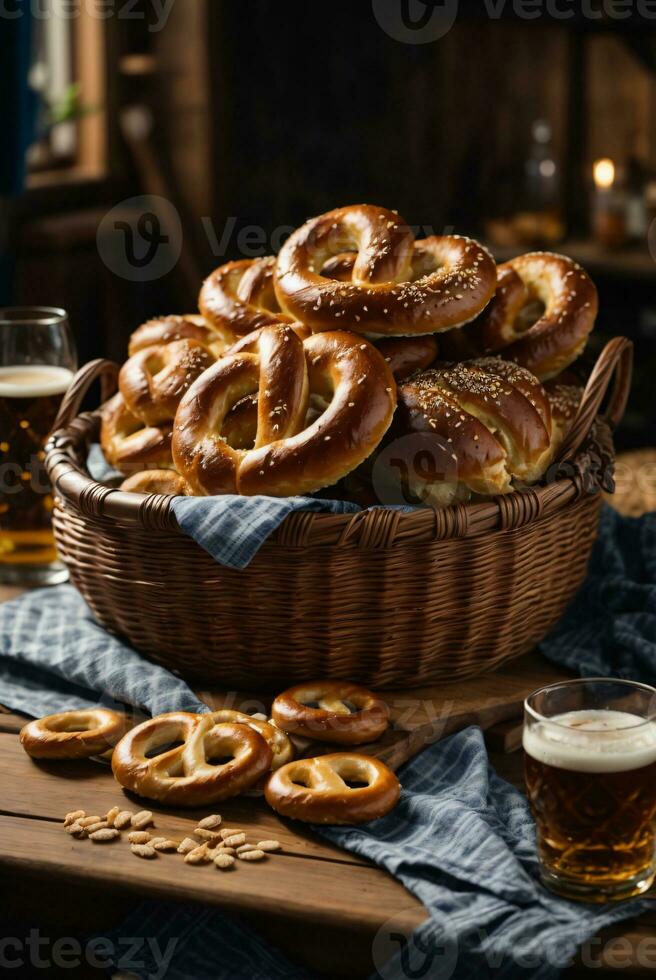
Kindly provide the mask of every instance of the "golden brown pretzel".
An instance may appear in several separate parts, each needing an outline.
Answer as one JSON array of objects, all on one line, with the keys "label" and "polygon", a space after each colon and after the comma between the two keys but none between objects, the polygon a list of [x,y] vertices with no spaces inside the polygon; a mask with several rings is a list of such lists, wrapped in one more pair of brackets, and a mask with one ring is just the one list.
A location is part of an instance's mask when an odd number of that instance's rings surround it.
[{"label": "golden brown pretzel", "polygon": [[[326,824],[357,824],[378,818],[388,813],[397,803],[401,787],[394,773],[382,762],[374,758],[354,753],[345,752],[326,755],[316,758],[298,759],[279,769],[270,776],[265,787],[265,797],[270,806],[283,816],[311,823]],[[366,785],[352,788],[350,782]]]},{"label": "golden brown pretzel", "polygon": [[436,360],[438,352],[438,343],[432,335],[413,337],[392,337],[377,341],[375,345],[383,355],[390,368],[394,377],[397,382],[403,381],[418,371],[427,369]]},{"label": "golden brown pretzel", "polygon": [[269,722],[236,710],[228,709],[220,709],[211,713],[215,723],[223,723],[246,724],[261,735],[269,746],[272,752],[271,770],[275,770],[293,760],[295,754],[293,744],[284,731]]},{"label": "golden brown pretzel", "polygon": [[[332,681],[316,681],[296,685],[278,695],[272,704],[271,713],[276,725],[284,731],[322,741],[349,745],[362,744],[379,738],[388,727],[389,711],[387,703],[365,688],[348,682]],[[316,702],[319,707],[311,707]],[[352,711],[350,705],[357,710]]]},{"label": "golden brown pretzel", "polygon": [[119,388],[129,411],[147,425],[156,425],[169,422],[173,419],[181,398],[191,385],[216,359],[207,348],[193,340],[184,339],[141,349],[124,363],[119,373]]},{"label": "golden brown pretzel", "polygon": [[543,474],[552,457],[554,448],[551,412],[548,398],[540,382],[525,368],[497,358],[481,358],[459,364],[428,369],[399,387],[399,419],[404,431],[432,433],[435,437],[435,485],[422,488],[430,495],[423,498],[441,506],[467,497],[470,493],[497,494],[513,491],[513,478],[526,483],[534,482]]},{"label": "golden brown pretzel", "polygon": [[479,321],[471,329],[471,333],[484,353],[503,351],[503,357],[525,366],[542,380],[552,378],[575,360],[583,350],[594,324],[598,309],[597,290],[586,272],[569,257],[546,252],[532,252],[513,259],[498,267],[498,287],[494,298]]},{"label": "golden brown pretzel", "polygon": [[209,349],[215,357],[221,356],[226,346],[226,341],[199,314],[187,314],[183,316],[170,315],[152,319],[144,323],[134,331],[130,338],[128,352],[130,357],[145,348],[186,339],[196,341]]},{"label": "golden brown pretzel", "polygon": [[[216,724],[211,714],[195,714],[183,712],[173,712],[152,718],[128,732],[115,748],[112,761],[114,776],[123,787],[142,796],[181,806],[199,806],[232,797],[251,787],[271,767],[272,753],[268,743],[247,724]],[[213,764],[208,760],[226,758],[230,761]]]},{"label": "golden brown pretzel", "polygon": [[159,469],[172,467],[171,443],[172,425],[148,426],[129,412],[120,391],[103,406],[100,441],[104,456],[110,464],[124,474],[140,471],[148,467]]},{"label": "golden brown pretzel", "polygon": [[90,709],[66,711],[31,721],[23,727],[20,733],[20,742],[26,752],[34,758],[55,759],[77,759],[91,757],[105,752],[119,741],[130,726],[128,719],[121,713],[106,709]]},{"label": "golden brown pretzel", "polygon": [[[475,241],[458,236],[435,236],[416,242],[408,226],[395,212],[369,205],[357,205],[332,211],[311,220],[293,233],[281,249],[276,266],[276,292],[281,309],[317,331],[340,328],[373,335],[398,336],[435,333],[468,323],[484,309],[496,289],[496,267],[489,253]],[[344,281],[350,257],[342,254],[357,250],[350,280]]]},{"label": "golden brown pretzel", "polygon": [[123,491],[150,494],[189,495],[189,489],[181,476],[172,469],[152,469],[134,473],[121,483],[119,489]]},{"label": "golden brown pretzel", "polygon": [[[240,343],[238,352],[226,354],[194,383],[180,403],[175,420],[172,448],[176,468],[197,494],[239,493],[249,495],[261,493],[282,496],[311,492],[334,483],[370,455],[390,425],[396,402],[394,380],[381,354],[369,343],[351,334],[335,332],[310,336],[304,342],[289,325],[278,324],[262,328]],[[219,436],[227,414],[238,401],[256,392],[258,396],[256,437],[253,449],[235,449]],[[305,425],[311,392],[330,402],[327,408],[309,427]]]},{"label": "golden brown pretzel", "polygon": [[204,282],[199,297],[199,308],[203,316],[225,340],[248,334],[261,327],[276,322],[291,322],[291,318],[282,312],[275,294],[273,279],[276,257],[268,256],[263,258],[240,260],[226,263],[215,270]]}]

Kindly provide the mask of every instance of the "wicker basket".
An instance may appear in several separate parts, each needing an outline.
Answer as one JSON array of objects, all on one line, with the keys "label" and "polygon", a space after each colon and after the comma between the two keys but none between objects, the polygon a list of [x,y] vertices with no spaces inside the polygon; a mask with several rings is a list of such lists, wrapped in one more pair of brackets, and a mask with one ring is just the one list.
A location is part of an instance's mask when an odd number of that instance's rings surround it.
[{"label": "wicker basket", "polygon": [[[587,383],[581,407],[561,454],[556,478],[547,484],[478,503],[437,510],[422,508],[407,513],[381,508],[350,515],[298,513],[289,517],[245,570],[224,569],[178,528],[167,496],[127,494],[92,481],[85,469],[88,444],[98,436],[99,413],[77,414],[83,397],[96,377],[103,379],[103,399],[114,389],[116,366],[106,361],[93,361],[79,372],[65,398],[47,450],[47,467],[56,491],[54,526],[58,548],[74,582],[103,626],[125,638],[148,657],[201,683],[263,690],[314,677],[346,678],[380,688],[406,688],[488,671],[528,651],[557,620],[583,579],[597,527],[601,485],[612,489],[613,452],[610,431],[621,419],[628,394],[631,369],[631,343],[618,337],[605,347]],[[612,376],[616,379],[604,417],[597,416]]]}]

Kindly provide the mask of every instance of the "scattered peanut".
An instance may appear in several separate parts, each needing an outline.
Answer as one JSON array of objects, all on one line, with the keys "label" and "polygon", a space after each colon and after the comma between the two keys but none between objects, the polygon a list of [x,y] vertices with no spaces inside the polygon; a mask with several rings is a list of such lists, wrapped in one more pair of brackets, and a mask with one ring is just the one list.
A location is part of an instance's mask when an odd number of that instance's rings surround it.
[{"label": "scattered peanut", "polygon": [[242,832],[231,835],[223,839],[226,846],[232,846],[236,847],[245,843],[246,841],[246,834]]},{"label": "scattered peanut", "polygon": [[281,849],[281,845],[279,841],[275,840],[264,840],[257,843],[256,847],[260,850],[267,852],[271,852],[276,851]]},{"label": "scattered peanut", "polygon": [[113,806],[107,813],[105,817],[106,822],[108,827],[113,827],[117,816],[119,815],[120,809],[118,806]]},{"label": "scattered peanut", "polygon": [[185,863],[196,864],[205,863],[209,862],[210,858],[206,844],[203,844],[186,853],[184,859]]},{"label": "scattered peanut", "polygon": [[194,835],[204,841],[211,842],[219,842],[221,839],[218,831],[206,829],[199,826],[193,830]]},{"label": "scattered peanut", "polygon": [[222,817],[218,814],[213,814],[204,818],[198,822],[198,827],[204,829],[209,830],[218,827],[222,821]]},{"label": "scattered peanut", "polygon": [[216,853],[222,853],[230,855],[234,855],[236,852],[234,848],[230,847],[224,847],[224,846],[218,849],[217,849]]},{"label": "scattered peanut", "polygon": [[265,852],[259,849],[254,849],[242,853],[238,853],[238,859],[246,861],[257,861],[262,859],[266,857]]},{"label": "scattered peanut", "polygon": [[132,844],[139,844],[139,845],[148,843],[152,837],[148,831],[131,831],[127,836],[128,841]]},{"label": "scattered peanut", "polygon": [[74,811],[71,811],[65,815],[64,822],[65,827],[77,821],[82,818],[86,815],[84,810],[79,809]]},{"label": "scattered peanut", "polygon": [[142,829],[144,828],[153,822],[153,815],[151,811],[142,810],[131,816],[131,825],[137,829]]},{"label": "scattered peanut", "polygon": [[86,826],[85,828],[89,836],[93,833],[100,830],[108,827],[106,820],[101,820],[93,824]]},{"label": "scattered peanut", "polygon": [[248,851],[255,850],[255,846],[251,844],[244,844],[236,848],[236,852],[238,856]]},{"label": "scattered peanut", "polygon": [[68,834],[72,835],[76,837],[82,837],[86,836],[86,830],[76,821],[69,825],[64,828]]},{"label": "scattered peanut", "polygon": [[175,851],[178,847],[178,842],[174,840],[166,838],[159,838],[151,840],[150,845],[157,851]]},{"label": "scattered peanut", "polygon": [[131,844],[131,850],[133,854],[142,858],[152,858],[156,856],[156,851],[148,842],[143,844]]},{"label": "scattered peanut", "polygon": [[119,829],[123,829],[130,825],[132,817],[132,812],[128,810],[123,810],[118,813],[113,822],[113,826]]},{"label": "scattered peanut", "polygon": [[214,858],[214,862],[215,866],[223,870],[233,866],[235,863],[235,858],[231,855],[222,850],[221,849]]},{"label": "scattered peanut", "polygon": [[241,830],[233,828],[225,828],[219,832],[221,838],[224,840],[227,838],[241,833]]},{"label": "scattered peanut", "polygon": [[78,823],[85,828],[93,824],[101,821],[101,817],[98,815],[94,815],[78,819]]},{"label": "scattered peanut", "polygon": [[198,842],[186,836],[178,846],[177,851],[182,854],[187,854],[194,850],[198,847]]},{"label": "scattered peanut", "polygon": [[107,842],[115,839],[120,836],[120,832],[113,828],[107,828],[100,829],[93,832],[89,833],[89,839],[95,842]]}]

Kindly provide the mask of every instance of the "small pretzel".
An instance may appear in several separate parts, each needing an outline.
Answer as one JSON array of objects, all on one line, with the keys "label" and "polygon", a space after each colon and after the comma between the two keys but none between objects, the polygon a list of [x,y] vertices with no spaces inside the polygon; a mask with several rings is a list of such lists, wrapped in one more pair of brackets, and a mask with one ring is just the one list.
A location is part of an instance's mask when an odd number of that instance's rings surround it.
[{"label": "small pretzel", "polygon": [[[275,698],[271,711],[272,717],[278,727],[287,732],[322,741],[351,745],[372,741],[380,737],[387,728],[389,716],[389,709],[387,703],[365,688],[348,682],[317,681],[312,683],[303,683],[290,688]],[[319,707],[310,707],[315,702]],[[349,705],[357,709],[353,712]]]},{"label": "small pretzel", "polygon": [[219,267],[204,281],[199,298],[199,308],[204,318],[227,340],[250,333],[263,326],[278,322],[292,322],[281,310],[274,290],[273,277],[275,258],[270,256],[259,259],[233,261]]},{"label": "small pretzel", "polygon": [[584,349],[598,311],[597,290],[586,272],[570,258],[546,252],[532,252],[513,259],[498,267],[498,287],[494,298],[478,323],[472,326],[471,332],[485,353],[503,351],[503,357],[526,367],[541,380],[552,378],[575,360]]},{"label": "small pretzel", "polygon": [[295,754],[292,742],[284,732],[270,723],[239,711],[228,709],[221,709],[211,713],[215,723],[222,723],[227,722],[237,724],[247,724],[264,738],[272,752],[271,770],[275,770],[293,760]]},{"label": "small pretzel", "polygon": [[[374,335],[399,336],[437,333],[468,323],[484,309],[496,290],[496,267],[489,253],[475,241],[458,236],[435,236],[416,242],[408,226],[395,212],[369,205],[357,205],[332,211],[311,220],[293,233],[279,252],[276,269],[276,291],[281,308],[287,313],[316,331],[342,329]],[[348,251],[357,251],[350,279],[344,282],[349,260]]]},{"label": "small pretzel", "polygon": [[129,728],[129,722],[123,714],[111,710],[98,708],[95,709],[67,711],[47,716],[30,722],[23,727],[20,733],[20,741],[27,754],[35,758],[54,759],[80,759],[102,754],[117,743]]},{"label": "small pretzel", "polygon": [[128,352],[130,357],[146,347],[165,344],[184,339],[191,340],[201,344],[210,350],[215,357],[221,356],[227,344],[216,331],[205,321],[203,317],[196,314],[187,314],[183,316],[171,315],[152,319],[146,322],[134,331],[130,338]]},{"label": "small pretzel", "polygon": [[[378,818],[388,813],[397,803],[400,793],[400,785],[394,773],[383,763],[375,758],[353,753],[337,753],[314,758],[296,760],[279,769],[270,776],[265,787],[265,797],[270,806],[281,815],[306,822],[322,824],[357,824]],[[352,782],[365,785],[353,788],[348,784]]]},{"label": "small pretzel", "polygon": [[[200,806],[233,797],[250,788],[271,766],[272,752],[266,741],[247,724],[216,724],[213,715],[173,712],[155,717],[134,728],[116,746],[112,762],[114,776],[123,787],[145,797],[180,806]],[[212,761],[227,758],[227,762]]]},{"label": "small pretzel", "polygon": [[147,425],[156,425],[169,422],[174,418],[180,400],[191,384],[216,360],[209,350],[194,340],[180,340],[166,344],[143,348],[126,361],[119,373],[119,388],[129,411]]},{"label": "small pretzel", "polygon": [[[333,484],[369,456],[389,427],[396,403],[394,380],[381,354],[369,343],[351,334],[336,332],[314,335],[303,341],[291,326],[279,324],[263,328],[243,340],[200,377],[182,399],[176,415],[172,447],[176,468],[197,494],[239,493],[249,495],[263,493],[278,496],[302,494]],[[237,402],[257,392],[257,435],[252,449],[234,449],[220,434],[229,411]],[[305,427],[311,392],[328,401],[328,407],[313,423]]]},{"label": "small pretzel", "polygon": [[171,448],[172,425],[148,426],[130,412],[125,404],[123,397],[119,392],[103,406],[100,441],[105,459],[122,473],[127,474],[149,467],[160,469],[173,467]]},{"label": "small pretzel", "polygon": [[123,491],[150,494],[163,494],[177,496],[189,495],[189,489],[181,476],[171,469],[155,469],[143,471],[133,474],[123,481],[119,489]]}]

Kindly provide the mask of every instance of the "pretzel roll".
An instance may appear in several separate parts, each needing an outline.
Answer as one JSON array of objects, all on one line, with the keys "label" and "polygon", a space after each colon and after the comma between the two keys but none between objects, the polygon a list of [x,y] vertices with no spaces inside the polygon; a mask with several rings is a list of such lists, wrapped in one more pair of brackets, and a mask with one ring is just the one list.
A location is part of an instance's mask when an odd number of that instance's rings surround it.
[{"label": "pretzel roll", "polygon": [[119,392],[103,406],[101,424],[100,444],[106,460],[115,468],[126,475],[150,467],[157,469],[169,468],[173,466],[171,451],[172,425],[150,426],[146,425],[129,411],[122,396]]},{"label": "pretzel roll", "polygon": [[438,345],[435,337],[428,335],[423,336],[394,338],[387,338],[376,343],[376,347],[383,355],[396,381],[402,381],[418,371],[424,370],[432,365],[438,355]]},{"label": "pretzel roll", "polygon": [[184,480],[173,469],[152,469],[133,474],[123,481],[119,489],[123,491],[147,494],[188,495],[188,488]]},{"label": "pretzel roll", "polygon": [[[265,797],[270,806],[283,816],[315,824],[357,824],[378,818],[390,812],[397,803],[400,793],[400,785],[394,773],[382,762],[374,758],[354,753],[345,752],[325,755],[317,758],[298,759],[279,769],[270,776],[265,787]],[[353,787],[349,783],[365,784]]]},{"label": "pretzel roll", "polygon": [[[285,732],[323,741],[350,745],[361,744],[375,740],[381,736],[388,726],[389,710],[387,703],[365,688],[348,682],[318,681],[296,685],[277,696],[272,704],[271,713],[275,724]],[[319,707],[311,707],[315,702]]]},{"label": "pretzel roll", "polygon": [[236,710],[228,709],[220,709],[211,713],[215,723],[222,723],[245,724],[261,735],[270,747],[272,754],[271,770],[277,769],[294,759],[294,748],[292,743],[285,732],[271,723]]},{"label": "pretzel roll", "polygon": [[119,389],[130,412],[147,425],[156,425],[171,421],[175,415],[180,399],[194,381],[216,360],[209,350],[195,341],[186,339],[142,349],[126,361],[119,373]]},{"label": "pretzel roll", "polygon": [[129,721],[122,713],[106,709],[97,708],[86,710],[73,710],[50,715],[30,722],[21,729],[20,742],[26,753],[34,758],[51,759],[77,759],[91,757],[105,752],[119,741],[129,727]]},{"label": "pretzel roll", "polygon": [[[180,806],[200,806],[232,797],[250,788],[271,766],[272,752],[265,740],[246,724],[216,724],[211,713],[206,715],[181,712],[173,712],[155,717],[132,729],[117,745],[112,758],[113,775],[123,787],[141,796]],[[211,761],[228,758],[227,763]]]},{"label": "pretzel roll", "polygon": [[196,314],[187,314],[183,316],[177,316],[171,315],[152,319],[143,324],[133,332],[130,339],[128,351],[130,357],[145,348],[160,345],[165,345],[175,341],[184,340],[192,340],[208,348],[215,357],[221,356],[226,347],[226,342],[215,330],[210,327],[203,317]]},{"label": "pretzel roll", "polygon": [[498,285],[495,297],[472,331],[484,353],[503,351],[503,357],[524,366],[542,380],[552,378],[575,360],[583,350],[594,324],[598,310],[597,290],[587,273],[573,260],[564,256],[546,252],[532,252],[516,258],[498,267]]},{"label": "pretzel roll", "polygon": [[[316,331],[344,328],[369,335],[397,336],[435,333],[468,323],[484,309],[496,289],[496,267],[489,253],[475,241],[458,236],[436,236],[415,242],[409,227],[395,212],[369,205],[358,205],[336,210],[312,219],[291,235],[281,250],[277,260],[276,291],[281,308]],[[348,280],[347,273],[353,249],[357,253]]]},{"label": "pretzel roll", "polygon": [[[286,496],[311,492],[334,483],[370,455],[391,423],[395,405],[395,382],[383,357],[371,344],[351,334],[336,332],[310,336],[304,342],[289,325],[265,326],[240,343],[238,351],[226,354],[194,383],[180,403],[174,424],[173,453],[177,469],[197,494],[241,493]],[[220,435],[230,408],[257,392],[257,426],[253,449],[235,449]],[[327,403],[327,408],[313,423],[305,426],[311,393]]]},{"label": "pretzel roll", "polygon": [[291,318],[282,312],[275,293],[273,277],[276,259],[272,256],[262,258],[233,261],[220,266],[204,281],[199,298],[199,308],[204,318],[227,340],[248,334],[263,326],[278,322],[291,322]]},{"label": "pretzel roll", "polygon": [[[552,456],[552,425],[549,401],[540,383],[526,369],[495,358],[482,358],[461,364],[429,369],[402,385],[399,390],[400,418],[405,431],[434,433],[436,500],[443,505],[458,499],[467,499],[468,493],[495,494],[512,492],[514,478],[526,483],[534,482],[542,475]],[[437,486],[442,474],[446,474],[447,488]]]}]

